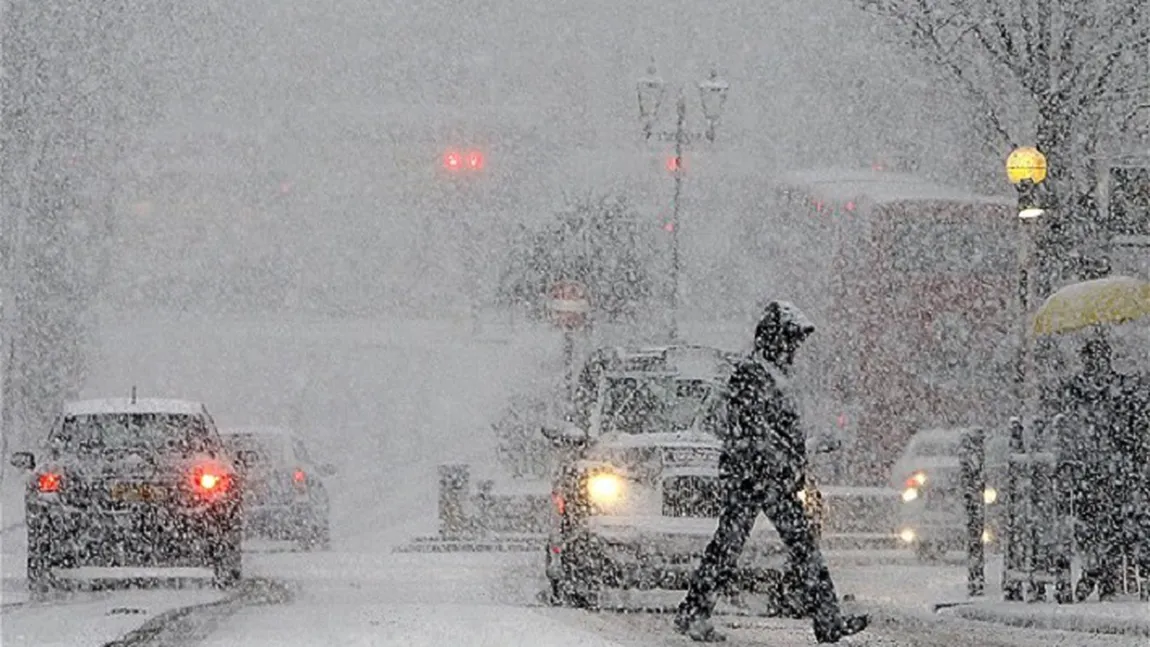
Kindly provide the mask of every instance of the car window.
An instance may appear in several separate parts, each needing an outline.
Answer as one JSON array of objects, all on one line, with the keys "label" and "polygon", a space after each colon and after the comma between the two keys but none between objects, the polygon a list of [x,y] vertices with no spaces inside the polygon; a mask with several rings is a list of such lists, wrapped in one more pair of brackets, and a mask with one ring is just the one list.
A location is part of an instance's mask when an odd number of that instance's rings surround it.
[{"label": "car window", "polygon": [[296,460],[303,463],[309,464],[312,462],[302,441],[297,438],[292,438],[292,448]]},{"label": "car window", "polygon": [[279,464],[281,457],[277,444],[255,434],[230,434],[225,437],[225,444],[234,456],[242,451],[249,452],[249,460],[255,464]]},{"label": "car window", "polygon": [[957,456],[959,448],[957,441],[945,440],[931,440],[919,442],[915,445],[912,452],[913,455],[923,457],[938,457]]},{"label": "car window", "polygon": [[65,416],[60,424],[49,437],[49,446],[56,451],[69,454],[95,454],[111,452],[142,450],[161,453],[198,453],[213,450],[215,444],[205,420],[197,415],[161,413],[101,413],[95,414]]},{"label": "car window", "polygon": [[690,429],[697,419],[707,414],[711,403],[707,396],[715,389],[715,383],[705,380],[683,379],[661,376],[648,378],[622,377],[609,379],[605,399],[604,413],[607,421],[606,429],[631,434],[660,433]]}]

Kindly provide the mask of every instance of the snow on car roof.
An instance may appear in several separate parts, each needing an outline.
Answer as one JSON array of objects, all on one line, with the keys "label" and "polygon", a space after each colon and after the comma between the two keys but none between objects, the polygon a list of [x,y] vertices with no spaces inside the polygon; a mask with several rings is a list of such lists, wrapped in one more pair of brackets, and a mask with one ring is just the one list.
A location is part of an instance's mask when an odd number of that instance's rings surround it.
[{"label": "snow on car roof", "polygon": [[1014,206],[1014,202],[1006,197],[981,195],[954,187],[942,185],[914,175],[881,171],[865,171],[834,169],[824,169],[795,172],[781,176],[778,180],[779,186],[800,188],[824,199],[842,201],[866,198],[876,203],[887,203],[908,200],[924,200]]},{"label": "snow on car roof", "polygon": [[284,428],[271,426],[244,426],[240,427],[228,427],[220,429],[220,435],[247,435],[270,436],[290,436],[290,431]]},{"label": "snow on car roof", "polygon": [[64,407],[64,415],[88,415],[126,413],[154,413],[200,415],[206,411],[202,403],[187,400],[144,398],[137,399],[121,398],[108,398],[77,401],[66,403]]}]

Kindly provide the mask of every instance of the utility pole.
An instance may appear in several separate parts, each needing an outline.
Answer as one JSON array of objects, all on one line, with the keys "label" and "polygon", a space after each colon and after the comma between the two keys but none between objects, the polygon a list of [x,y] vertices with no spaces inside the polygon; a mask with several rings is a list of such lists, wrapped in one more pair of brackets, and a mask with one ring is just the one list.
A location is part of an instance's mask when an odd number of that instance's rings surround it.
[{"label": "utility pole", "polygon": [[679,338],[677,315],[678,309],[679,278],[681,261],[679,244],[680,210],[682,187],[682,149],[685,138],[686,106],[685,98],[680,94],[677,104],[677,124],[675,138],[675,149],[673,166],[674,180],[674,187],[671,226],[671,244],[672,250],[670,304],[670,326],[669,333],[671,342],[677,342]]}]

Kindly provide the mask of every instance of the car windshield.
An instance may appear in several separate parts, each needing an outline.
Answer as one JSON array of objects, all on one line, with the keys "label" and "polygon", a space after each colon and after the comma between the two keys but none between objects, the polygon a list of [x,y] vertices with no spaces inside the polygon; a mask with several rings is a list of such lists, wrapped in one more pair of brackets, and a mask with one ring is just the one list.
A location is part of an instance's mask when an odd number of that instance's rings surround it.
[{"label": "car windshield", "polygon": [[1001,276],[1009,273],[1017,256],[1016,246],[1010,238],[978,222],[935,222],[927,224],[915,221],[895,223],[890,251],[890,263],[895,271],[912,275],[959,276]]},{"label": "car windshield", "polygon": [[210,447],[210,436],[204,421],[196,415],[167,413],[101,413],[67,416],[48,440],[52,448],[63,453],[91,454],[135,450],[143,450],[159,453],[195,453],[207,451]]},{"label": "car windshield", "polygon": [[223,439],[224,444],[232,455],[238,455],[240,451],[249,452],[249,464],[253,463],[263,465],[274,464],[281,453],[276,446],[277,444],[274,439],[254,434],[226,434]]},{"label": "car windshield", "polygon": [[939,457],[958,456],[959,442],[957,439],[931,439],[920,441],[914,445],[913,453],[917,456],[924,457]]},{"label": "car windshield", "polygon": [[708,396],[714,389],[713,382],[697,379],[683,379],[667,376],[609,378],[604,405],[605,430],[633,434],[639,434],[682,431],[692,428],[696,420],[710,410]]}]

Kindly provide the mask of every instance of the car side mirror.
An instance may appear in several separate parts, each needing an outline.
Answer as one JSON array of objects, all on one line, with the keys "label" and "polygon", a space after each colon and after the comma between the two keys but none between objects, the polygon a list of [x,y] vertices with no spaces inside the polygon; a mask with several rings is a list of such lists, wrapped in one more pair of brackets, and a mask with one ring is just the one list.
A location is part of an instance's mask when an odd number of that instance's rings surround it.
[{"label": "car side mirror", "polygon": [[587,435],[585,431],[576,425],[569,423],[563,423],[556,426],[544,426],[540,429],[542,435],[556,445],[574,445],[587,441]]},{"label": "car side mirror", "polygon": [[27,470],[33,470],[36,465],[34,454],[30,452],[14,452],[10,458],[10,464],[15,467]]},{"label": "car side mirror", "polygon": [[834,452],[840,450],[843,445],[842,439],[830,437],[828,438],[821,438],[813,442],[812,451],[817,454],[822,454]]}]

